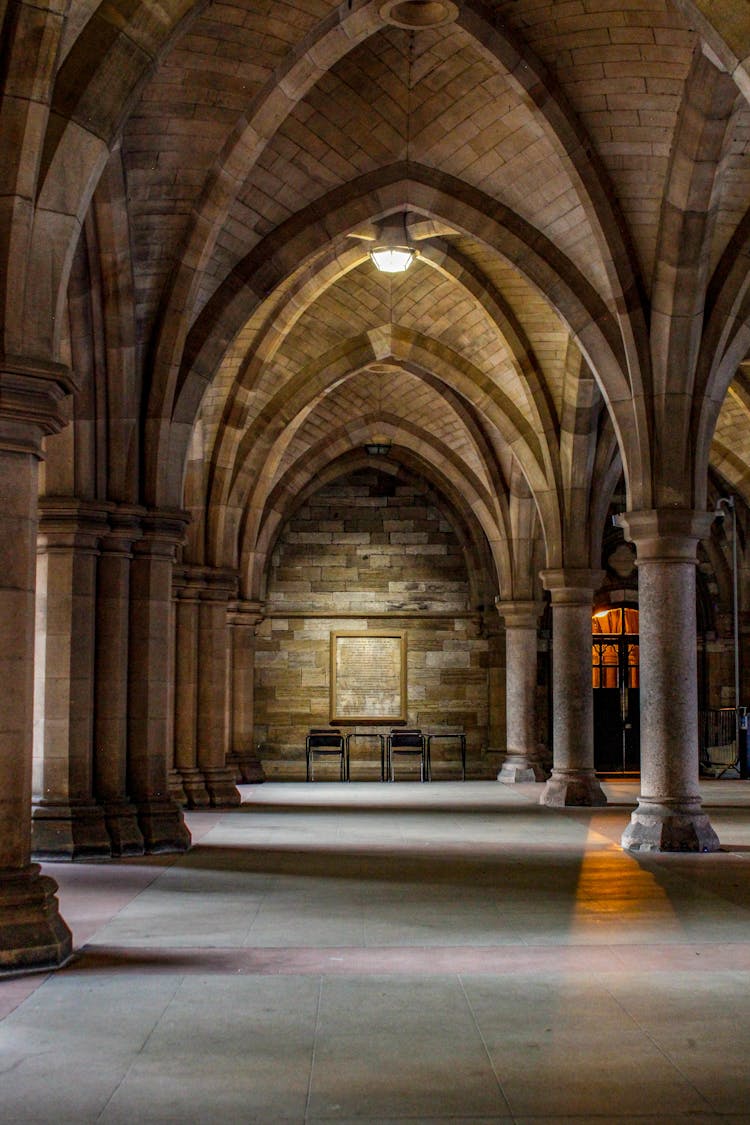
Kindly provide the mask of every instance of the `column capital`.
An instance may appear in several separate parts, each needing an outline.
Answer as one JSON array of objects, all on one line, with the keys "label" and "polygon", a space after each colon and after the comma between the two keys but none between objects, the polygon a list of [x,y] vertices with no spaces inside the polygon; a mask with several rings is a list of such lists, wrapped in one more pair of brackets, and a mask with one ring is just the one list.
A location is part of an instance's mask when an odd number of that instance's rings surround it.
[{"label": "column capital", "polygon": [[498,613],[503,619],[506,629],[518,628],[537,629],[539,619],[544,609],[544,603],[540,601],[528,600],[503,600],[499,596],[495,600],[495,606]]},{"label": "column capital", "polygon": [[133,544],[142,537],[141,520],[146,513],[146,509],[137,505],[109,503],[108,530],[101,543],[100,547],[102,554],[132,557]]},{"label": "column capital", "polygon": [[605,571],[585,568],[560,568],[541,571],[540,576],[543,586],[550,592],[553,604],[558,605],[582,605],[591,603],[594,593],[604,580],[605,576]]},{"label": "column capital", "polygon": [[204,589],[201,596],[203,600],[230,602],[236,597],[238,582],[236,571],[227,568],[216,568],[206,567],[204,571]]},{"label": "column capital", "polygon": [[64,402],[78,387],[68,366],[48,360],[0,354],[0,448],[10,452],[31,454],[41,458],[41,441],[44,436],[58,432],[67,424],[68,418]]},{"label": "column capital", "polygon": [[198,600],[204,584],[203,575],[203,568],[188,564],[180,563],[173,568],[173,596],[182,600]]},{"label": "column capital", "polygon": [[37,549],[42,552],[73,550],[96,552],[101,539],[108,530],[109,505],[105,502],[90,501],[70,496],[46,496],[39,499],[39,519]]},{"label": "column capital", "polygon": [[183,543],[186,528],[191,519],[189,513],[179,509],[149,509],[140,518],[142,536],[134,545],[134,554],[142,556],[164,556],[173,560],[175,549]]},{"label": "column capital", "polygon": [[711,525],[715,517],[713,513],[700,510],[682,509],[653,509],[623,513],[617,517],[617,523],[623,530],[627,539],[635,543],[637,551],[637,564],[647,561],[674,562],[696,562],[697,543],[709,535]]},{"label": "column capital", "polygon": [[227,568],[218,568],[185,564],[175,567],[173,578],[173,588],[174,596],[181,600],[232,602],[236,596],[238,581],[235,570]]},{"label": "column capital", "polygon": [[264,619],[265,603],[261,601],[251,600],[236,600],[231,602],[228,607],[228,621],[230,626],[237,627],[253,628]]}]

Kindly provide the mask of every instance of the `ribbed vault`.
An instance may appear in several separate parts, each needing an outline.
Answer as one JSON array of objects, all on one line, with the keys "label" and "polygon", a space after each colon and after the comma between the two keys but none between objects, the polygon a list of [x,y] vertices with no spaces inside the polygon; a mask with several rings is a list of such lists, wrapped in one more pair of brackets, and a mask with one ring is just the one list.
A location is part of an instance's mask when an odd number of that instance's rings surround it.
[{"label": "ribbed vault", "polygon": [[[624,471],[630,507],[702,507],[708,461],[740,490],[747,479],[745,361],[750,343],[747,279],[750,21],[731,4],[656,0],[585,5],[466,0],[451,23],[412,31],[392,25],[377,1],[275,5],[249,0],[212,4],[104,5],[78,0],[64,21],[49,16],[32,86],[25,77],[28,60],[8,23],[7,89],[30,110],[5,128],[19,154],[5,174],[10,222],[2,226],[4,352],[105,371],[113,415],[93,490],[105,498],[191,510],[190,550],[197,560],[232,568],[257,555],[275,498],[327,459],[352,455],[369,434],[387,430],[394,446],[450,485],[491,546],[497,578],[502,542],[513,542],[512,497],[525,489],[551,564],[596,559],[598,547],[573,529],[599,526],[619,469]],[[418,263],[404,278],[387,280],[373,271],[361,234],[394,212],[425,234]],[[85,356],[80,347],[82,317],[102,318],[101,355]],[[80,301],[81,286],[96,284],[102,309]]]}]

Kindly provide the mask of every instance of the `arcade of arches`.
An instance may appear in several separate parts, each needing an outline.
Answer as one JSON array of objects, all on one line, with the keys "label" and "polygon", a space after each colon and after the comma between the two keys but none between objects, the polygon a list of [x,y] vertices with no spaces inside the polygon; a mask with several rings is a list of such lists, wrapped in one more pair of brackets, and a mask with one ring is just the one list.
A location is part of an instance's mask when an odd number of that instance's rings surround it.
[{"label": "arcade of arches", "polygon": [[[436,0],[344,0],[119,2],[0,0],[0,693],[0,961],[6,969],[60,964],[71,948],[52,882],[33,861],[186,850],[190,843],[181,808],[236,804],[239,780],[303,778],[306,730],[329,723],[329,651],[332,632],[394,629],[407,636],[408,723],[432,732],[465,731],[471,778],[538,781],[542,805],[601,805],[594,741],[595,690],[610,685],[604,655],[591,673],[597,614],[609,613],[608,637],[636,635],[614,611],[637,612],[637,654],[625,659],[626,687],[640,694],[640,741],[623,765],[640,770],[641,796],[622,841],[625,849],[711,851],[720,846],[699,794],[698,708],[735,707],[732,580],[738,574],[742,626],[750,592],[745,545],[750,497],[750,9],[731,0]],[[417,256],[404,274],[378,273],[368,254],[394,215]],[[719,498],[735,497],[734,519],[715,519]],[[448,749],[435,753],[434,774],[453,769]],[[366,747],[351,767],[374,777]]]}]

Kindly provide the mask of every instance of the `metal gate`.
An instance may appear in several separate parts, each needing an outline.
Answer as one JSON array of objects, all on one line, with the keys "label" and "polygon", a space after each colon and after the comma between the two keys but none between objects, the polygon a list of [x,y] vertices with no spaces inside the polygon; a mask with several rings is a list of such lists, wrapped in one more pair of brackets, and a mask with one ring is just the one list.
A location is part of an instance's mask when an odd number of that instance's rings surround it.
[{"label": "metal gate", "polygon": [[639,659],[638,608],[622,606],[598,611],[592,618],[592,683],[594,694],[594,758],[597,771],[611,773],[632,773],[640,770]]}]

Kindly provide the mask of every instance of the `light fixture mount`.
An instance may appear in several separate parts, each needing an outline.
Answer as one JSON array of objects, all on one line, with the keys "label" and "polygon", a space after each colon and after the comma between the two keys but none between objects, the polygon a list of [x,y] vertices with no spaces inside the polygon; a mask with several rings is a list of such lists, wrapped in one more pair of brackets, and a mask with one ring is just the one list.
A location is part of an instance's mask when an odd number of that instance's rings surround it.
[{"label": "light fixture mount", "polygon": [[398,273],[406,271],[418,254],[406,231],[405,212],[397,212],[385,218],[379,225],[379,235],[369,252],[371,260],[378,270],[387,273]]},{"label": "light fixture mount", "polygon": [[458,6],[450,0],[386,0],[379,8],[380,17],[388,24],[411,31],[442,26],[455,21],[458,15]]}]

